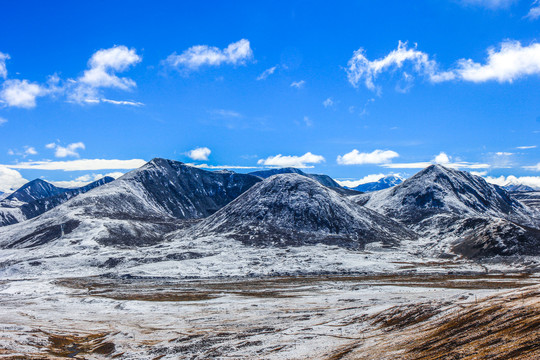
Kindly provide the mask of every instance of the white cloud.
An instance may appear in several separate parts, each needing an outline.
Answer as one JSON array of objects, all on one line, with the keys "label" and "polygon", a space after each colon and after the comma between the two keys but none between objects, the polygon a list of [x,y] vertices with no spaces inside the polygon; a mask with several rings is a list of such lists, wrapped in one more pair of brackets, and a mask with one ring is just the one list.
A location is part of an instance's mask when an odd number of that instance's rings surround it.
[{"label": "white cloud", "polygon": [[536,145],[533,145],[529,146],[520,146],[516,147],[516,149],[520,149],[522,150],[529,149],[533,149],[537,147]]},{"label": "white cloud", "polygon": [[420,74],[427,76],[431,81],[436,82],[452,79],[454,74],[448,73],[439,73],[437,69],[437,63],[429,58],[429,55],[416,49],[416,44],[414,48],[408,48],[408,43],[399,41],[397,49],[392,51],[385,57],[371,61],[365,56],[365,50],[361,48],[354,52],[353,56],[348,63],[347,73],[349,82],[356,87],[362,82],[369,90],[377,90],[374,81],[382,72],[403,68],[404,64],[408,63],[412,66],[412,70]]},{"label": "white cloud", "polygon": [[315,164],[320,163],[325,161],[325,158],[323,156],[312,154],[311,152],[307,152],[307,153],[301,156],[283,156],[281,153],[275,156],[271,156],[265,159],[261,159],[256,162],[260,165],[286,167],[305,168],[310,166],[307,164]]},{"label": "white cloud", "polygon": [[466,5],[470,5],[484,7],[492,9],[505,8],[509,7],[512,3],[516,2],[518,0],[461,0],[461,4],[462,3]]},{"label": "white cloud", "polygon": [[517,177],[513,175],[506,176],[508,177],[503,176],[497,177],[484,177],[487,182],[501,186],[514,185],[524,185],[529,186],[536,189],[540,189],[540,176],[525,176]]},{"label": "white cloud", "polygon": [[436,155],[432,161],[432,162],[438,164],[447,164],[451,162],[450,158],[446,153],[442,152],[440,152],[437,156]]},{"label": "white cloud", "polygon": [[529,170],[536,171],[540,171],[540,162],[535,165],[529,166],[525,166],[522,168]]},{"label": "white cloud", "polygon": [[116,105],[122,105],[133,106],[137,107],[144,106],[144,103],[140,102],[132,101],[126,101],[124,100],[120,101],[103,98],[99,99],[101,102],[108,103]]},{"label": "white cloud", "polygon": [[310,127],[314,124],[313,123],[309,117],[304,115],[303,120],[306,126]]},{"label": "white cloud", "polygon": [[209,148],[205,147],[198,147],[200,148],[193,149],[186,153],[187,156],[194,160],[203,161],[207,161],[210,154],[211,154],[211,150]]},{"label": "white cloud", "polygon": [[249,166],[229,165],[215,165],[201,164],[188,163],[184,164],[187,165],[198,168],[209,169],[215,170],[216,169],[258,169],[262,167],[254,166]]},{"label": "white cloud", "polygon": [[511,82],[529,75],[536,75],[540,74],[540,43],[534,43],[528,46],[522,46],[519,41],[509,41],[502,42],[499,49],[492,48],[488,49],[488,57],[485,64],[480,64],[468,59],[463,59],[458,62],[458,67],[455,71],[462,80],[476,82],[482,82],[494,80],[500,82]]},{"label": "white cloud", "polygon": [[29,181],[24,179],[21,174],[17,171],[4,166],[0,166],[0,192],[9,192],[13,191],[17,189]]},{"label": "white cloud", "polygon": [[259,80],[264,80],[274,73],[278,66],[277,65],[267,69],[256,78],[256,80],[261,81]]},{"label": "white cloud", "polygon": [[8,106],[24,108],[32,108],[36,106],[36,98],[47,94],[46,89],[35,83],[31,83],[26,80],[16,80],[6,80],[3,84],[0,94],[0,101],[5,103]]},{"label": "white cloud", "polygon": [[305,81],[303,80],[298,81],[292,82],[290,86],[292,87],[301,88],[305,85]]},{"label": "white cloud", "polygon": [[540,0],[534,0],[532,4],[530,9],[527,15],[525,16],[531,20],[535,20],[539,18],[540,18]]},{"label": "white cloud", "polygon": [[169,66],[180,69],[198,70],[201,66],[219,66],[223,64],[243,65],[249,60],[253,58],[253,54],[250,43],[247,39],[242,39],[237,42],[229,44],[226,48],[222,50],[218,48],[205,45],[199,45],[191,47],[179,55],[175,53],[171,54],[165,61]]},{"label": "white cloud", "polygon": [[147,161],[140,159],[121,160],[113,159],[79,159],[81,160],[61,161],[36,161],[22,162],[15,164],[10,164],[0,165],[8,168],[15,169],[53,170],[74,171],[87,171],[106,170],[129,169],[134,169],[144,165]]},{"label": "white cloud", "polygon": [[0,126],[8,122],[8,120],[2,117],[0,117]]},{"label": "white cloud", "polygon": [[37,155],[38,153],[34,147],[28,146],[24,146],[24,150],[20,150],[16,149],[15,150],[11,149],[8,150],[8,155],[15,156],[20,156],[24,158],[25,158],[31,155]]},{"label": "white cloud", "polygon": [[28,147],[25,149],[25,153],[28,155],[37,155],[38,153],[35,149],[34,147]]},{"label": "white cloud", "polygon": [[85,144],[81,142],[77,142],[69,144],[65,147],[64,147],[58,144],[54,143],[47,144],[45,147],[49,149],[55,149],[55,156],[61,158],[67,157],[70,156],[74,157],[78,157],[81,155],[76,151],[80,149],[84,150],[85,148]]},{"label": "white cloud", "polygon": [[341,186],[350,187],[348,188],[353,188],[363,184],[374,182],[376,182],[386,176],[388,176],[384,174],[381,173],[377,174],[371,174],[357,180],[336,180]]},{"label": "white cloud", "polygon": [[334,102],[332,98],[330,97],[323,101],[323,104],[326,109],[327,108],[332,107],[334,104]]},{"label": "white cloud", "polygon": [[6,60],[10,59],[10,56],[1,52],[0,53],[0,78],[4,78],[3,79],[7,78],[7,73]]},{"label": "white cloud", "polygon": [[105,177],[112,177],[116,179],[125,174],[121,172],[114,172],[112,173],[108,173],[104,175],[100,173],[96,174],[96,173],[82,175],[73,180],[61,181],[50,181],[55,185],[60,187],[69,188],[74,188],[81,187],[93,182],[101,179]]},{"label": "white cloud", "polygon": [[102,101],[120,105],[133,105],[133,102],[126,102],[102,99],[101,89],[110,88],[124,90],[130,90],[137,86],[135,81],[126,77],[119,77],[116,73],[125,71],[130,67],[140,62],[143,59],[137,54],[135,49],[129,49],[125,46],[116,46],[106,49],[101,49],[93,54],[88,63],[88,69],[84,71],[84,74],[76,80],[70,80],[69,98],[73,101],[80,103],[97,103]]},{"label": "white cloud", "polygon": [[496,152],[496,155],[499,156],[510,156],[514,154],[510,152],[509,152]]},{"label": "white cloud", "polygon": [[337,157],[337,163],[341,165],[351,165],[374,164],[381,164],[390,162],[394,158],[399,157],[399,154],[397,152],[390,150],[381,150],[377,149],[370,153],[361,153],[356,149],[348,153]]},{"label": "white cloud", "polygon": [[211,114],[226,118],[240,118],[244,116],[238,112],[233,110],[221,109],[216,109],[208,112]]},{"label": "white cloud", "polygon": [[[516,80],[527,76],[540,74],[540,43],[533,43],[528,46],[522,46],[520,42],[508,40],[501,43],[498,48],[489,48],[487,58],[484,64],[478,63],[470,59],[459,59],[455,68],[445,71],[439,71],[439,66],[434,60],[430,59],[429,55],[414,48],[408,48],[407,43],[400,41],[397,49],[392,51],[385,57],[371,61],[366,58],[364,49],[360,49],[354,52],[353,56],[348,63],[347,74],[349,82],[356,87],[362,82],[368,89],[375,91],[381,91],[375,84],[376,78],[384,72],[393,72],[400,70],[407,83],[405,88],[409,87],[412,80],[411,72],[427,78],[431,83],[438,83],[453,80],[458,80],[479,83],[489,81],[494,81],[511,83]],[[403,70],[406,64],[410,65],[411,69],[407,71]]]}]

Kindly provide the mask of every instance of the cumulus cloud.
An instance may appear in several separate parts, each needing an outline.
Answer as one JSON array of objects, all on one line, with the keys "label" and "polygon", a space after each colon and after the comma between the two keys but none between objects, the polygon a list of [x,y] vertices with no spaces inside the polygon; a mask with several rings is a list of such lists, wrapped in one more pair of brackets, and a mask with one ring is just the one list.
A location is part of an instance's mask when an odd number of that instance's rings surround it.
[{"label": "cumulus cloud", "polygon": [[17,189],[23,185],[29,181],[24,179],[21,174],[17,171],[4,166],[0,166],[0,192],[11,192]]},{"label": "cumulus cloud", "polygon": [[169,55],[165,61],[166,64],[174,68],[188,70],[197,70],[203,66],[219,66],[223,64],[240,65],[244,65],[249,60],[253,58],[253,54],[250,43],[247,39],[242,39],[237,42],[229,44],[226,48],[222,49],[213,46],[203,45],[192,46],[179,55],[175,53]]},{"label": "cumulus cloud", "polygon": [[73,143],[69,144],[65,147],[55,143],[51,143],[46,145],[46,148],[55,150],[55,156],[61,158],[67,157],[69,156],[74,157],[78,157],[80,156],[78,152],[79,149],[85,150],[85,146],[84,143],[80,142],[75,142],[77,143]]},{"label": "cumulus cloud", "polygon": [[4,78],[3,79],[7,78],[7,73],[6,60],[10,59],[10,56],[7,54],[0,52],[0,78]]},{"label": "cumulus cloud", "polygon": [[303,80],[298,81],[292,82],[290,86],[293,87],[298,88],[298,89],[303,87],[305,85],[305,81]]},{"label": "cumulus cloud", "polygon": [[506,176],[508,177],[503,176],[497,177],[484,177],[487,182],[501,186],[514,185],[525,185],[531,187],[535,189],[540,189],[540,176],[525,176],[517,177],[513,175]]},{"label": "cumulus cloud", "polygon": [[[369,90],[376,90],[375,79],[383,72],[401,69],[407,64],[412,66],[412,71],[427,77],[433,82],[437,82],[451,79],[455,76],[450,73],[442,73],[438,72],[438,65],[434,60],[430,59],[429,55],[418,50],[416,44],[413,48],[409,48],[407,42],[399,41],[397,49],[392,51],[385,57],[370,61],[366,56],[366,52],[362,47],[353,53],[353,57],[349,60],[347,69],[346,69],[349,82],[356,87],[362,82]],[[412,75],[405,73],[409,80]]]},{"label": "cumulus cloud", "polygon": [[37,83],[31,83],[27,80],[10,79],[5,81],[0,92],[0,100],[8,106],[23,108],[32,108],[36,106],[36,98],[47,94],[47,90]]},{"label": "cumulus cloud", "polygon": [[324,156],[312,154],[310,151],[301,156],[286,156],[279,154],[275,156],[271,156],[265,159],[261,159],[256,162],[260,165],[273,166],[281,167],[285,167],[306,168],[311,166],[308,164],[315,164],[320,163],[325,161]]},{"label": "cumulus cloud", "polygon": [[210,149],[206,147],[200,147],[192,150],[186,153],[187,156],[194,160],[201,161],[206,161],[211,153]]},{"label": "cumulus cloud", "polygon": [[540,0],[536,0],[534,1],[533,1],[532,5],[527,15],[525,16],[531,20],[535,20],[539,18],[540,18]]},{"label": "cumulus cloud", "polygon": [[[112,88],[110,89],[130,90],[136,87],[135,81],[130,78],[117,76],[117,72],[124,72],[132,66],[142,61],[142,58],[137,54],[135,49],[130,49],[122,45],[106,49],[101,49],[94,53],[88,62],[88,69],[84,71],[83,75],[77,79],[69,81],[70,85],[69,96],[72,101],[80,103],[94,103],[106,100],[102,98],[101,89]],[[121,101],[115,104],[124,105]],[[110,104],[115,101],[109,100]]]},{"label": "cumulus cloud", "polygon": [[277,65],[267,69],[256,78],[256,80],[261,81],[259,80],[264,80],[274,73],[278,66]]},{"label": "cumulus cloud", "polygon": [[352,165],[375,164],[381,164],[390,162],[394,158],[399,157],[399,154],[397,152],[390,150],[381,150],[377,149],[370,153],[360,152],[355,148],[353,151],[337,157],[337,163],[341,165]]},{"label": "cumulus cloud", "polygon": [[[395,72],[400,69],[402,75],[407,82],[413,81],[411,73],[419,75],[434,83],[438,83],[453,80],[458,80],[479,83],[490,81],[496,81],[502,83],[509,83],[527,76],[540,74],[540,43],[533,43],[525,47],[518,41],[507,40],[501,43],[497,48],[493,47],[488,49],[488,55],[484,63],[479,63],[469,59],[459,59],[455,68],[445,71],[440,71],[437,62],[431,59],[427,53],[417,50],[417,47],[409,48],[406,42],[399,42],[398,48],[382,58],[371,61],[367,59],[364,49],[360,49],[354,52],[353,56],[349,61],[346,69],[349,82],[357,88],[361,82],[369,89],[375,91],[381,90],[375,85],[375,81],[379,75],[385,72]],[[405,71],[405,65],[410,65],[410,70]]]},{"label": "cumulus cloud", "polygon": [[8,164],[0,165],[8,168],[15,169],[53,170],[74,171],[86,171],[107,170],[130,169],[134,169],[144,165],[147,161],[140,159],[121,160],[113,159],[78,159],[80,160],[62,161],[36,161],[20,162],[16,164]]},{"label": "cumulus cloud", "polygon": [[449,164],[451,161],[450,157],[444,152],[440,152],[437,156],[436,155],[432,161],[432,162],[436,164]]}]

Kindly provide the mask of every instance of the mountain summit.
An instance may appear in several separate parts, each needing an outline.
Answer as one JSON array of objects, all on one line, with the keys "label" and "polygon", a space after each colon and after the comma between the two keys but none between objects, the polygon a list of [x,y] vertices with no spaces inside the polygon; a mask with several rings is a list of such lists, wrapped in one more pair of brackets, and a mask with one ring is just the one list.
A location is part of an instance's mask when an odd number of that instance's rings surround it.
[{"label": "mountain summit", "polygon": [[227,236],[241,241],[246,244],[260,246],[294,246],[318,243],[323,243],[358,249],[363,249],[366,243],[379,242],[388,245],[398,245],[400,241],[414,238],[414,234],[399,224],[372,211],[356,204],[314,180],[302,175],[292,173],[272,176],[255,186],[213,215],[204,220],[188,231],[193,236]]}]

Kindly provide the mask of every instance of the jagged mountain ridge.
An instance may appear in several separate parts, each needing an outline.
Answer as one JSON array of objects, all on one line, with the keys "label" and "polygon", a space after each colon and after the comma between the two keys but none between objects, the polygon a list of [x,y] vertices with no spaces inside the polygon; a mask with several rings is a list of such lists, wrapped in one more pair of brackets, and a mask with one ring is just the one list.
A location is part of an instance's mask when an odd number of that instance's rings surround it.
[{"label": "jagged mountain ridge", "polygon": [[510,192],[529,192],[537,190],[529,186],[521,184],[509,184],[507,185],[502,186],[504,189]]},{"label": "jagged mountain ridge", "polygon": [[0,247],[29,247],[55,240],[65,236],[75,242],[94,241],[107,245],[135,246],[160,242],[164,233],[186,226],[185,220],[203,218],[215,212],[262,179],[255,176],[224,171],[212,172],[199,169],[176,161],[156,158],[139,168],[128,173],[116,180],[73,198],[61,205],[31,220],[0,229]]},{"label": "jagged mountain ridge", "polygon": [[368,242],[381,242],[386,245],[398,245],[401,241],[414,239],[415,234],[397,223],[368,209],[361,207],[312,179],[295,173],[273,175],[256,185],[216,213],[177,236],[201,237],[206,236],[228,236],[249,245],[262,246],[293,246],[322,243],[357,249],[362,249]]},{"label": "jagged mountain ridge", "polygon": [[408,224],[419,223],[432,215],[444,214],[453,214],[461,216],[487,216],[503,218],[522,224],[532,225],[536,213],[515,199],[506,191],[499,186],[487,183],[484,179],[466,172],[452,169],[439,165],[431,165],[395,187],[356,197],[358,202],[376,211]]},{"label": "jagged mountain ridge", "polygon": [[[0,202],[0,227],[13,224],[33,218],[65,202],[73,197],[110,182],[115,179],[107,176],[79,188],[60,188],[53,185],[42,180],[29,182],[35,184],[28,186],[24,186],[11,195],[15,197]],[[20,199],[30,200],[23,203]],[[47,197],[47,193],[55,194]]]}]

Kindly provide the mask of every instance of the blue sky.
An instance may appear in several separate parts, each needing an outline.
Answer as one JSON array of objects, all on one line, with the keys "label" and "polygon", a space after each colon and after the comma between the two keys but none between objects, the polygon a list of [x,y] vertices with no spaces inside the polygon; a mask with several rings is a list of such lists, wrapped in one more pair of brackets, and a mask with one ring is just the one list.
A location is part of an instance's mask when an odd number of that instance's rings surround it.
[{"label": "blue sky", "polygon": [[410,175],[433,161],[474,172],[502,183],[512,174],[527,183],[540,185],[540,100],[540,3],[530,0],[459,0],[367,1],[285,1],[251,2],[155,2],[131,1],[57,2],[21,1],[4,3],[0,25],[0,192],[37,177],[53,181],[84,182],[104,174],[123,172],[157,156],[210,167],[226,167],[243,172],[262,167],[287,166],[308,167],[308,171],[328,174],[335,178],[357,180],[369,175],[395,173]]}]

